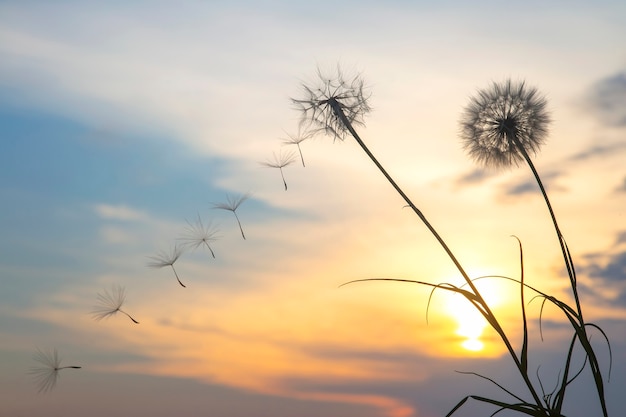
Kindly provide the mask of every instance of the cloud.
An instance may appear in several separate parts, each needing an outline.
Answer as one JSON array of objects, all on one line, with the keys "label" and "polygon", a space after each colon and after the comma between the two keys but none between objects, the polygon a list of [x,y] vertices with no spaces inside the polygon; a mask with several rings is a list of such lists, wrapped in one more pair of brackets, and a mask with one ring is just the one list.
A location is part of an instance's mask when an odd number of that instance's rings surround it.
[{"label": "cloud", "polygon": [[626,70],[600,80],[593,85],[589,94],[589,99],[591,108],[601,120],[603,122],[615,127],[626,127]]},{"label": "cloud", "polygon": [[593,145],[584,150],[573,155],[568,158],[568,160],[573,161],[584,161],[596,157],[603,157],[609,155],[613,155],[618,152],[626,151],[626,142],[619,142],[605,145]]},{"label": "cloud", "polygon": [[492,176],[490,172],[484,169],[478,168],[468,173],[463,175],[456,180],[456,186],[472,185],[481,183],[486,180]]},{"label": "cloud", "polygon": [[606,282],[615,283],[624,283],[624,278],[626,275],[626,250],[610,256],[608,262],[602,266],[600,263],[593,263],[586,268],[586,271],[589,276],[593,278],[599,278]]},{"label": "cloud", "polygon": [[580,283],[581,290],[597,299],[598,303],[609,303],[615,306],[626,307],[626,282],[623,277],[626,277],[626,231],[622,231],[617,233],[612,249],[612,253],[607,254],[600,252],[586,254],[583,258],[589,262],[578,271],[590,277],[591,283]]},{"label": "cloud", "polygon": [[149,217],[146,213],[136,210],[125,205],[96,204],[93,208],[97,215],[102,218],[109,220],[132,221],[145,221],[149,219]]},{"label": "cloud", "polygon": [[624,177],[621,184],[620,185],[616,187],[615,191],[618,192],[626,192],[626,177]]},{"label": "cloud", "polygon": [[[509,186],[504,193],[508,196],[518,196],[530,193],[536,193],[538,190],[538,185],[534,179],[528,179]],[[542,175],[542,181],[545,187],[548,187],[550,184],[552,190],[556,190],[558,189],[563,190],[563,188],[556,185],[553,180],[563,175],[563,173],[554,171]]]}]

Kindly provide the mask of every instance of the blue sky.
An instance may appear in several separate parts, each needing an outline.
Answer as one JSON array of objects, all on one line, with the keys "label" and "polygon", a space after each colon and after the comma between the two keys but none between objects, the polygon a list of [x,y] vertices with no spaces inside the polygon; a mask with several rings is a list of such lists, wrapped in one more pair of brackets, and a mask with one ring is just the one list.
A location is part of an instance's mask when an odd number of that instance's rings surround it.
[{"label": "blue sky", "polygon": [[[455,370],[475,371],[515,388],[519,384],[499,343],[486,329],[480,336],[486,349],[475,353],[461,348],[464,311],[456,299],[436,294],[426,324],[427,289],[395,284],[338,285],[353,279],[383,276],[458,283],[456,271],[424,226],[416,220],[355,143],[320,136],[301,143],[306,167],[297,162],[283,169],[289,189],[285,192],[278,170],[262,166],[275,153],[291,150],[281,140],[297,132],[299,115],[288,100],[301,94],[300,84],[314,79],[316,67],[362,73],[372,94],[372,110],[361,133],[368,145],[450,244],[472,275],[519,273],[516,234],[524,244],[528,282],[567,299],[567,284],[550,220],[527,167],[501,171],[483,170],[466,157],[458,138],[458,120],[468,97],[494,80],[523,79],[546,95],[553,120],[548,141],[534,160],[545,182],[577,266],[587,318],[605,328],[613,349],[613,372],[606,391],[611,415],[624,414],[626,294],[626,167],[626,56],[622,50],[626,6],[618,1],[586,2],[437,2],[178,2],[2,1],[0,5],[0,281],[0,416],[238,416],[431,417],[445,415],[465,394],[500,395],[492,386]],[[556,311],[544,311],[544,342],[537,339],[538,304],[531,304],[534,365],[548,386],[557,375],[570,334]],[[174,265],[187,288],[179,287],[170,268],[147,268],[150,257],[173,246],[198,216],[218,228],[214,259],[202,248],[186,251]],[[36,349],[57,348],[65,364],[82,365],[82,370],[63,370],[55,390],[41,394],[28,372]],[[492,281],[481,284],[513,335],[519,336],[516,288]],[[141,322],[137,326],[120,314],[103,321],[92,320],[97,294],[117,284],[126,288],[125,309]],[[584,376],[566,400],[567,416],[597,414],[597,405]],[[247,238],[242,239],[233,214],[212,205],[242,194],[250,195],[237,211]],[[593,338],[606,368],[606,346]],[[458,415],[472,415],[472,404]]]}]

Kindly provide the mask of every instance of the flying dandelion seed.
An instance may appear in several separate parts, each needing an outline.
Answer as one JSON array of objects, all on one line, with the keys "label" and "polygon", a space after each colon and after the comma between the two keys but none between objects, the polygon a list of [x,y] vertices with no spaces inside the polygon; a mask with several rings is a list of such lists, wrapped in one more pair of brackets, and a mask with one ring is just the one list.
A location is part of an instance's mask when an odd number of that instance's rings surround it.
[{"label": "flying dandelion seed", "polygon": [[131,316],[131,315],[121,309],[121,308],[125,301],[126,296],[124,287],[118,285],[114,285],[111,292],[105,289],[104,293],[98,293],[97,296],[99,303],[96,310],[92,311],[92,314],[95,320],[98,321],[112,316],[119,312],[125,315],[136,324],[140,323]]},{"label": "flying dandelion seed", "polygon": [[547,101],[538,93],[537,89],[527,87],[524,82],[514,82],[507,80],[502,83],[494,83],[487,89],[479,90],[475,96],[471,98],[463,113],[460,124],[462,141],[470,156],[483,165],[497,167],[516,166],[522,161],[537,153],[544,142],[547,135],[550,118],[546,108]]},{"label": "flying dandelion seed", "polygon": [[149,256],[153,260],[146,265],[153,268],[161,268],[169,266],[171,267],[178,282],[182,287],[186,287],[181,281],[174,267],[174,263],[178,260],[182,253],[182,249],[175,245],[174,245],[169,252],[162,251],[154,256]]},{"label": "flying dandelion seed", "polygon": [[313,87],[302,83],[304,98],[290,100],[302,114],[300,126],[306,128],[312,134],[322,131],[336,139],[344,140],[346,136],[352,135],[350,128],[357,125],[364,125],[364,116],[372,110],[368,103],[370,95],[366,90],[363,78],[358,74],[347,80],[338,65],[334,77],[326,77],[318,68],[318,86]]},{"label": "flying dandelion seed", "polygon": [[188,226],[185,230],[184,234],[178,239],[182,241],[182,247],[189,247],[195,249],[202,245],[206,246],[213,258],[215,258],[215,254],[210,244],[210,242],[217,240],[216,234],[219,230],[209,221],[205,226],[204,224],[199,214],[198,214],[196,222],[193,224],[187,221]]},{"label": "flying dandelion seed", "polygon": [[300,144],[304,141],[312,137],[312,132],[301,133],[299,128],[297,135],[292,135],[286,132],[287,138],[282,140],[284,145],[296,145],[298,150],[301,161],[303,167],[305,167],[305,162],[303,156],[302,150]]},{"label": "flying dandelion seed", "polygon": [[242,226],[236,211],[243,202],[247,200],[250,196],[250,194],[246,193],[231,198],[231,196],[227,194],[226,199],[228,200],[224,203],[213,203],[213,209],[220,209],[230,211],[233,213],[240,229],[241,234],[244,240],[246,239]]},{"label": "flying dandelion seed", "polygon": [[281,177],[283,182],[285,191],[287,191],[287,184],[284,175],[283,168],[291,164],[295,161],[295,152],[290,152],[286,154],[282,154],[280,151],[279,154],[273,153],[273,160],[264,162],[261,163],[266,167],[277,168],[280,170]]},{"label": "flying dandelion seed", "polygon": [[34,354],[33,359],[41,364],[40,366],[32,367],[29,372],[35,378],[39,393],[52,390],[55,386],[60,376],[59,372],[64,369],[81,369],[81,366],[61,366],[61,360],[55,347],[51,352],[45,352],[37,348],[37,352]]}]

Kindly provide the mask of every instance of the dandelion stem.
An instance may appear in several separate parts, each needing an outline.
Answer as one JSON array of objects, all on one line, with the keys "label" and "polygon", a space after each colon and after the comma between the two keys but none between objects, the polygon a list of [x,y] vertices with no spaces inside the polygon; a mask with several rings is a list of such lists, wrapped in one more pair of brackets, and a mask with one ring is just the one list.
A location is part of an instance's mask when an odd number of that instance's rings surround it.
[{"label": "dandelion stem", "polygon": [[340,104],[334,96],[327,99],[327,103],[349,132],[388,181],[421,220],[443,248],[477,298],[476,301],[471,301],[500,336],[506,346],[535,402],[541,409],[542,403],[540,398],[523,367],[509,339],[486,302],[456,257],[440,235],[427,219],[424,215],[397,184],[367,147],[358,134],[344,113]]},{"label": "dandelion stem", "polygon": [[305,163],[302,152],[301,148],[299,143],[297,143],[297,146],[301,160],[303,168],[304,166],[305,168]]},{"label": "dandelion stem", "polygon": [[283,179],[284,187],[285,191],[287,191],[287,185],[283,172],[282,168],[281,166],[280,170],[282,181]]},{"label": "dandelion stem", "polygon": [[170,266],[172,269],[178,282],[182,287],[186,288],[186,287],[181,281],[172,263]]},{"label": "dandelion stem", "polygon": [[542,181],[529,155],[514,134],[510,134],[510,136],[530,168],[534,176],[539,187],[548,209],[556,232],[570,281],[574,299],[576,304],[578,325],[575,327],[577,335],[587,354],[593,375],[600,401],[603,415],[607,417],[608,413],[604,392],[604,384],[600,374],[599,366],[595,352],[589,345],[589,337],[586,331],[586,325],[583,316],[577,286],[576,274],[574,264],[565,239],[560,230],[557,219]]},{"label": "dandelion stem", "polygon": [[238,217],[238,216],[234,210],[232,211],[235,217],[237,222],[240,229],[241,234],[243,239],[245,240],[246,238],[240,221]]},{"label": "dandelion stem", "polygon": [[206,245],[210,252],[213,258],[215,258],[215,254],[211,247],[206,240],[205,242],[204,240],[204,244]]},{"label": "dandelion stem", "polygon": [[577,308],[578,314],[582,322],[582,310],[579,299],[577,288],[576,275],[573,263],[563,235],[558,224],[557,219],[542,181],[529,155],[524,148],[515,135],[511,135],[514,142],[517,147],[529,166],[539,187],[548,209],[553,223],[564,259],[571,284]]},{"label": "dandelion stem", "polygon": [[130,319],[136,324],[138,324],[140,323],[136,320],[129,314],[122,310],[117,310],[120,312],[125,315]]}]

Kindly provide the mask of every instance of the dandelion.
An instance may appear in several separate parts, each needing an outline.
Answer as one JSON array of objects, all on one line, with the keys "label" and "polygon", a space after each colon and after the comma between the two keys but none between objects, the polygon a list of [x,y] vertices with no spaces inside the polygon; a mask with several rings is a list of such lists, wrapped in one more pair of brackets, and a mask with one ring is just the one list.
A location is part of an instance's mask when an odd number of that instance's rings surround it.
[{"label": "dandelion", "polygon": [[264,162],[262,164],[267,167],[276,168],[280,170],[281,177],[283,181],[285,192],[287,189],[287,184],[284,177],[283,168],[291,164],[295,161],[295,155],[292,151],[286,154],[282,154],[280,151],[279,154],[273,153],[273,160]]},{"label": "dandelion", "polygon": [[287,133],[287,138],[282,140],[285,145],[296,145],[298,150],[301,161],[303,167],[305,167],[305,163],[300,145],[303,141],[308,139],[312,136],[311,132],[307,132],[302,134],[299,129],[298,134],[294,135]]},{"label": "dandelion", "polygon": [[206,246],[210,252],[213,258],[215,258],[215,254],[210,244],[210,242],[217,240],[216,234],[219,230],[209,221],[205,227],[199,214],[198,214],[196,222],[193,224],[187,221],[188,226],[185,230],[185,234],[178,239],[183,241],[183,246],[195,249],[202,245]]},{"label": "dandelion", "polygon": [[530,155],[538,152],[548,132],[548,126],[550,119],[546,107],[546,101],[535,88],[528,88],[524,81],[516,83],[509,80],[502,83],[494,83],[487,89],[478,91],[477,95],[471,98],[463,114],[461,121],[461,136],[464,146],[471,157],[486,166],[501,167],[515,165],[524,160],[528,160]]},{"label": "dandelion", "polygon": [[[527,88],[524,82],[514,83],[508,80],[501,84],[493,83],[490,88],[479,91],[477,95],[471,99],[463,114],[461,121],[461,137],[465,147],[473,158],[487,166],[492,165],[496,167],[517,165],[524,160],[531,170],[547,206],[558,240],[568,275],[576,309],[568,307],[572,325],[576,331],[576,337],[584,349],[594,380],[604,417],[608,416],[604,394],[604,385],[597,357],[590,343],[590,338],[587,332],[588,327],[599,327],[585,322],[577,287],[577,279],[574,263],[567,244],[558,224],[557,219],[540,176],[531,158],[531,154],[536,154],[542,145],[547,134],[550,118],[546,108],[546,101],[535,88]],[[569,382],[567,372],[563,380]]]},{"label": "dandelion", "polygon": [[54,388],[59,378],[59,371],[66,369],[81,369],[81,366],[61,366],[61,360],[55,347],[51,352],[45,352],[37,348],[37,351],[33,357],[33,359],[41,364],[41,365],[31,368],[29,373],[34,376],[38,388],[38,392],[46,392]]},{"label": "dandelion", "polygon": [[371,109],[368,103],[370,95],[366,90],[363,78],[358,74],[350,79],[345,77],[339,66],[337,66],[335,75],[331,78],[327,77],[318,69],[319,85],[314,87],[302,84],[304,99],[292,99],[292,103],[302,112],[300,125],[308,128],[310,133],[323,132],[341,140],[353,133],[350,129],[356,125],[364,125],[364,117]]},{"label": "dandelion", "polygon": [[178,260],[182,253],[182,250],[176,245],[174,245],[169,252],[162,251],[156,255],[150,257],[153,261],[149,262],[147,266],[154,268],[161,268],[169,266],[171,267],[178,282],[182,287],[186,287],[181,281],[174,267],[174,263]]},{"label": "dandelion", "polygon": [[220,209],[230,211],[233,213],[240,229],[241,234],[244,240],[246,239],[242,226],[236,211],[243,202],[247,200],[250,196],[247,192],[246,194],[242,194],[232,198],[228,193],[226,197],[227,201],[224,203],[213,203],[213,209]]},{"label": "dandelion", "polygon": [[96,295],[99,302],[96,310],[92,311],[92,314],[95,320],[98,321],[112,316],[119,312],[125,315],[135,323],[138,324],[140,323],[131,316],[131,315],[121,309],[126,297],[125,292],[125,288],[119,285],[114,285],[111,292],[105,290],[103,294],[99,293]]}]

